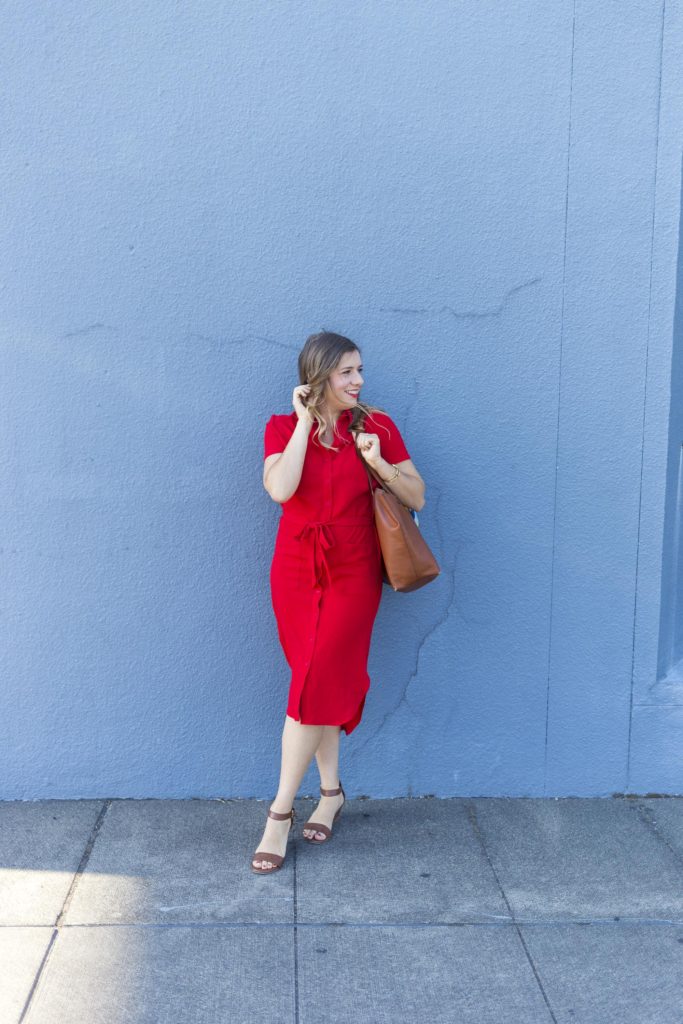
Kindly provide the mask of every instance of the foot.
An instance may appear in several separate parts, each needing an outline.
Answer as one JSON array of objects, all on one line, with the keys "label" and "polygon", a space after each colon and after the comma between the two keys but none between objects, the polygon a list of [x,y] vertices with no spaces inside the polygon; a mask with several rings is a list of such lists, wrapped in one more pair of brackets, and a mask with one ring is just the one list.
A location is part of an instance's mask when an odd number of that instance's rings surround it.
[{"label": "foot", "polygon": [[[265,828],[261,839],[256,848],[259,851],[268,851],[278,856],[285,856],[288,834],[292,825],[291,818],[279,820],[267,816]],[[254,867],[274,868],[273,861],[268,861],[264,853],[260,858],[255,858],[251,861]],[[271,806],[272,811],[278,811],[279,807]]]},{"label": "foot", "polygon": [[[344,796],[341,792],[334,796],[322,796],[313,813],[309,817],[310,820],[324,824],[331,829],[335,813],[344,802]],[[304,826],[303,833],[307,838],[313,838],[321,842],[328,838],[325,834],[314,829],[308,828]]]}]

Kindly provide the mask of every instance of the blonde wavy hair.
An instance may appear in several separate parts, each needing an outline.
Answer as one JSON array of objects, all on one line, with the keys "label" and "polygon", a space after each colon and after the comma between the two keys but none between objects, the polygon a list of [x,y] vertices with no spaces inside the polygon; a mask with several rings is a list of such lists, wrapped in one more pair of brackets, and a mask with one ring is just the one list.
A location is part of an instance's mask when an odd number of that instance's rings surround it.
[{"label": "blonde wavy hair", "polygon": [[[347,337],[331,332],[323,330],[308,337],[298,357],[299,384],[310,384],[310,391],[305,404],[310,411],[317,425],[314,429],[313,442],[331,450],[333,446],[326,443],[320,436],[329,424],[320,411],[325,401],[325,386],[328,379],[344,355],[356,351],[360,353],[360,347]],[[351,432],[364,431],[365,418],[376,412],[387,413],[380,407],[361,402],[359,398],[352,410],[352,417],[348,427]],[[339,436],[335,422],[334,429],[335,438]]]}]

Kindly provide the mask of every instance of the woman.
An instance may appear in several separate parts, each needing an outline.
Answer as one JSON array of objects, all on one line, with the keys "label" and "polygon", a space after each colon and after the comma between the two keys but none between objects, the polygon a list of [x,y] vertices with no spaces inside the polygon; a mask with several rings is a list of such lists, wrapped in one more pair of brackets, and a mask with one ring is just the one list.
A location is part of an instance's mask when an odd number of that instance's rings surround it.
[{"label": "woman", "polygon": [[397,426],[386,413],[359,400],[363,381],[360,349],[350,339],[327,331],[309,336],[298,357],[299,385],[293,389],[291,413],[271,416],[265,427],[263,485],[273,500],[282,505],[270,573],[271,594],[279,638],[292,673],[283,733],[279,787],[251,867],[260,874],[280,869],[294,820],[293,800],[314,753],[319,767],[321,799],[302,833],[310,842],[325,842],[346,798],[338,774],[340,731],[348,734],[359,724],[370,682],[367,665],[372,628],[379,605],[383,584],[381,550],[374,523],[372,491],[381,484],[366,470],[366,462],[405,506],[419,511],[424,505],[425,485],[410,458]]}]

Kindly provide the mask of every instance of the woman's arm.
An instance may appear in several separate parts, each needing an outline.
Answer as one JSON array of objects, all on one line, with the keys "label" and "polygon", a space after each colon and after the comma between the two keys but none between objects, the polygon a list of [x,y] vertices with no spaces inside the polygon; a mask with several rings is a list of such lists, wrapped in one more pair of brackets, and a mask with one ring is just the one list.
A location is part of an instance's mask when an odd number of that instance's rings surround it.
[{"label": "woman's arm", "polygon": [[273,500],[279,503],[287,501],[296,491],[300,482],[307,446],[308,436],[314,420],[303,417],[298,419],[296,426],[283,452],[269,455],[264,461],[263,483],[265,488]]},{"label": "woman's arm", "polygon": [[[417,511],[421,510],[425,503],[425,484],[410,458],[394,464],[400,469],[400,474],[385,485],[404,505]],[[371,467],[385,482],[396,474],[392,464],[380,457],[376,460],[368,463]]]},{"label": "woman's arm", "polygon": [[[391,432],[384,443],[384,449],[389,458],[385,459],[382,454],[382,443],[377,433],[361,431],[356,434],[356,442],[361,455],[372,469],[386,484],[388,489],[407,507],[419,511],[424,507],[425,484],[413,463],[397,426],[387,414],[378,413],[371,418],[376,420],[381,427],[388,426]],[[401,469],[397,476],[394,467]]]}]

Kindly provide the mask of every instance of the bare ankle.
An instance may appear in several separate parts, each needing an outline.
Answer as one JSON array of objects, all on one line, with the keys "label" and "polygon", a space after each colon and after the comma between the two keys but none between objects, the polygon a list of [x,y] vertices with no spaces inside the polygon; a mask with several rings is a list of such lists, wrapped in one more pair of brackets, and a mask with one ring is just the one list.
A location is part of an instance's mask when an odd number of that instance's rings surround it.
[{"label": "bare ankle", "polygon": [[[281,814],[285,814],[289,815],[291,811],[292,807],[278,807],[277,803],[275,802],[270,806],[270,810],[274,813]],[[283,820],[281,819],[274,819],[277,820]],[[275,820],[271,818],[270,820]]]}]

